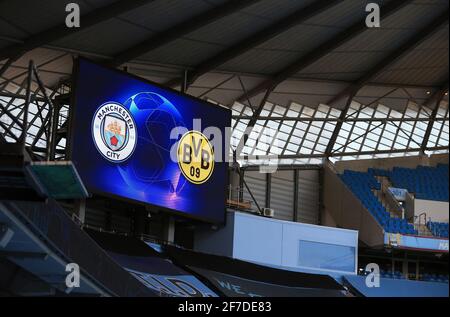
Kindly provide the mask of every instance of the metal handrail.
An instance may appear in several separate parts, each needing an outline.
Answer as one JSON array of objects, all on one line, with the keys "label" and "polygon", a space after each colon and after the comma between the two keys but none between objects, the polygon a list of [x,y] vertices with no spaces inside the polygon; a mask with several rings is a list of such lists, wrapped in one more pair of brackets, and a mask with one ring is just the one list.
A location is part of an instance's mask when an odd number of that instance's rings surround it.
[{"label": "metal handrail", "polygon": [[417,216],[418,220],[418,224],[421,225],[421,217],[423,214],[424,218],[424,225],[426,225],[427,219],[426,212],[423,212]]}]

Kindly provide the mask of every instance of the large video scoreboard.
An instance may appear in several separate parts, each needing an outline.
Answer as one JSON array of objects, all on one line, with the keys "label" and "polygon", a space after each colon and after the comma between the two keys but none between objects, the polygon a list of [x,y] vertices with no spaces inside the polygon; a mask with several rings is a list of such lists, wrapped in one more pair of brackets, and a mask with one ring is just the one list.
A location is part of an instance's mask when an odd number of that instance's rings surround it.
[{"label": "large video scoreboard", "polygon": [[230,125],[232,111],[158,85],[118,70],[102,66],[85,59],[81,58],[75,61],[73,90],[74,96],[71,117],[70,155],[80,174],[83,181],[90,192],[103,195],[110,195],[150,205],[159,209],[180,213],[186,216],[213,223],[223,223],[225,216],[225,208],[227,177],[227,165],[225,158],[228,153],[225,129]]}]

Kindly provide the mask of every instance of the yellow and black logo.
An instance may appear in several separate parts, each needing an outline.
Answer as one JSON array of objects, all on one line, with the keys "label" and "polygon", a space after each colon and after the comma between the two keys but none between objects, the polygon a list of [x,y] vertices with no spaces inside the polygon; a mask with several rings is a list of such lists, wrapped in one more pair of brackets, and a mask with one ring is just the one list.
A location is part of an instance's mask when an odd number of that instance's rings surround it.
[{"label": "yellow and black logo", "polygon": [[183,135],[179,142],[177,152],[179,167],[183,174],[191,183],[198,184],[205,183],[213,173],[214,165],[214,151],[212,146],[207,137],[200,132],[191,130]]}]

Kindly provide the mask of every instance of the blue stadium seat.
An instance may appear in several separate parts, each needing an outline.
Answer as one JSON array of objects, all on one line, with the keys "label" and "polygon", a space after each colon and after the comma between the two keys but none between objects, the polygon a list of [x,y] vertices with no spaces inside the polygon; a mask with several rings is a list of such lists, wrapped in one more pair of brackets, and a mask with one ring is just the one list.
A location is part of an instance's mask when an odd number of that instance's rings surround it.
[{"label": "blue stadium seat", "polygon": [[[414,225],[409,223],[405,219],[392,218],[389,213],[374,194],[372,190],[377,190],[381,189],[381,185],[374,176],[379,176],[388,177],[395,187],[407,189],[409,192],[414,193],[416,198],[421,199],[444,201],[449,201],[448,190],[448,164],[440,164],[435,167],[419,166],[414,169],[398,167],[394,167],[392,171],[373,168],[369,168],[367,172],[361,172],[346,170],[340,176],[342,180],[380,224],[386,232],[414,235],[418,235],[418,231],[414,229]],[[448,238],[448,223],[439,223],[429,222],[427,225],[430,231],[435,236]]]},{"label": "blue stadium seat", "polygon": [[430,221],[428,223],[427,221],[427,226],[430,232],[435,236],[444,238],[448,238],[449,223],[434,222]]},{"label": "blue stadium seat", "polygon": [[407,189],[409,192],[414,193],[417,199],[421,199],[441,201],[449,201],[449,197],[448,190],[449,192],[448,179],[449,175],[448,164],[440,164],[435,167],[419,166],[414,169],[395,167],[387,175],[395,187]]},{"label": "blue stadium seat", "polygon": [[340,176],[343,181],[356,196],[366,208],[371,213],[384,229],[387,232],[395,233],[412,234],[414,233],[414,225],[408,224],[406,220],[397,218],[391,218],[390,214],[377,198],[372,191],[381,189],[381,185],[373,175],[381,175],[379,174],[387,175],[387,171],[371,169],[368,173],[345,170]]}]

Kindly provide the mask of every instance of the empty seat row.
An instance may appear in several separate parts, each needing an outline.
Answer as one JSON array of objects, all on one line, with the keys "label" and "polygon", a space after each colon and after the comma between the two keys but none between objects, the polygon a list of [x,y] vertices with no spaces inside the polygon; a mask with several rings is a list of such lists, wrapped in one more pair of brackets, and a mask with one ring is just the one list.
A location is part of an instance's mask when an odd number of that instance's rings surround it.
[{"label": "empty seat row", "polygon": [[425,281],[433,282],[448,283],[449,281],[448,275],[440,274],[425,273],[420,276],[420,280]]},{"label": "empty seat row", "polygon": [[449,236],[449,225],[448,223],[436,222],[429,221],[428,223],[427,221],[427,226],[431,233],[435,236],[444,238],[448,238]]},{"label": "empty seat row", "polygon": [[416,235],[419,233],[415,230],[413,225],[408,223],[407,220],[391,217],[390,214],[374,194],[372,190],[381,190],[381,185],[375,178],[373,173],[358,172],[354,171],[346,170],[340,176],[343,181],[361,202],[366,209],[374,216],[386,232]]},{"label": "empty seat row", "polygon": [[[449,282],[449,278],[448,275],[442,274],[428,273],[424,273],[419,276],[419,280],[424,281],[432,282],[447,283]],[[396,271],[392,272],[391,270],[385,270],[381,269],[380,272],[380,276],[381,278],[402,279],[406,279],[406,277],[400,271]],[[365,276],[367,276],[370,272],[364,270],[359,273],[359,274]]]},{"label": "empty seat row", "polygon": [[419,166],[414,169],[409,168],[395,167],[390,171],[386,171],[384,176],[388,177],[394,186],[395,187],[407,189],[409,192],[414,193],[416,198],[421,199],[441,201],[449,201],[449,196],[448,192],[449,188],[448,183],[448,179],[449,175],[448,170],[448,164],[440,164],[435,167],[423,166]]}]

